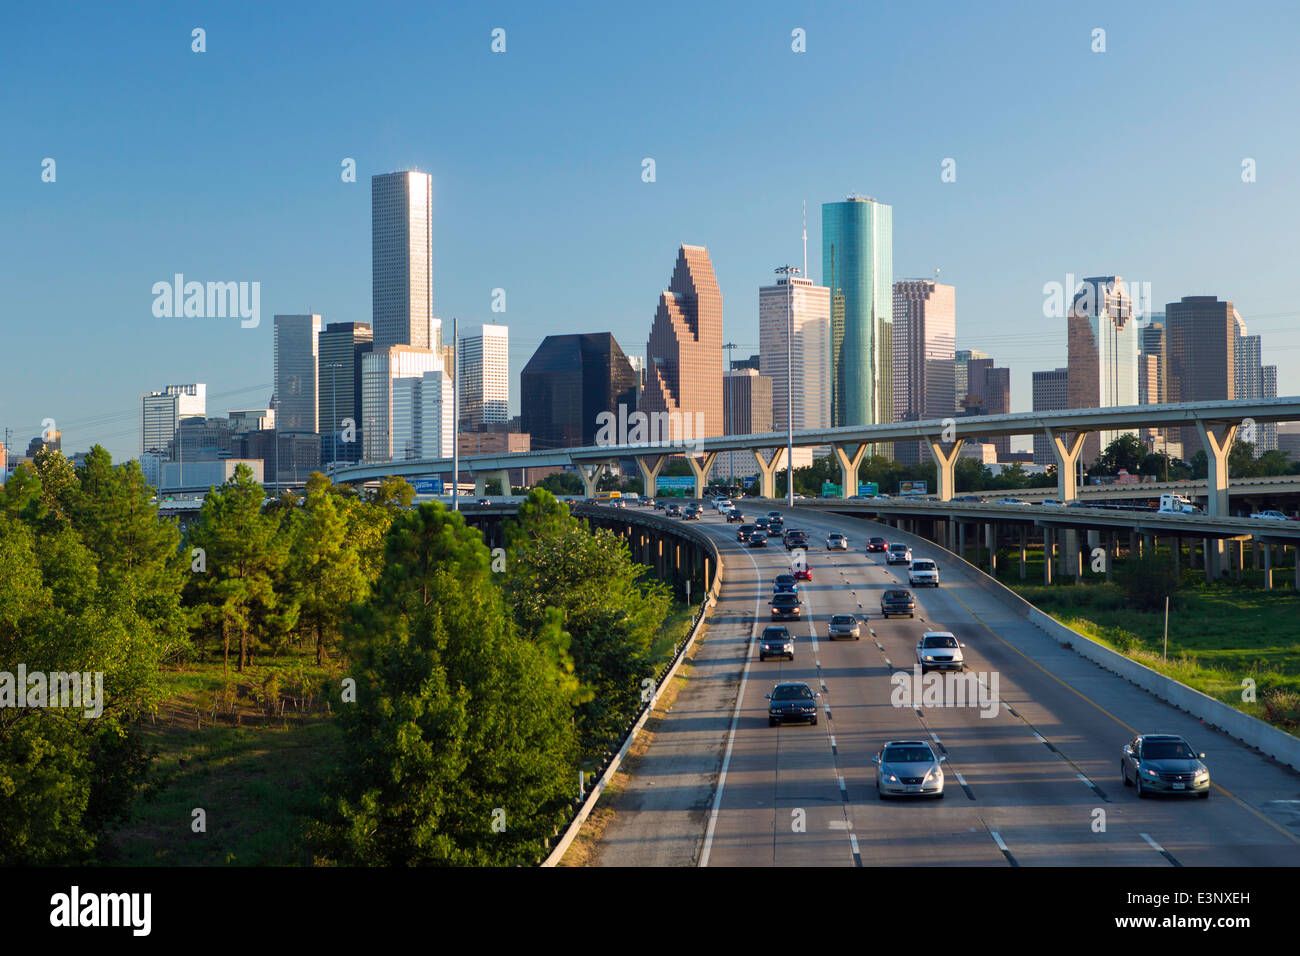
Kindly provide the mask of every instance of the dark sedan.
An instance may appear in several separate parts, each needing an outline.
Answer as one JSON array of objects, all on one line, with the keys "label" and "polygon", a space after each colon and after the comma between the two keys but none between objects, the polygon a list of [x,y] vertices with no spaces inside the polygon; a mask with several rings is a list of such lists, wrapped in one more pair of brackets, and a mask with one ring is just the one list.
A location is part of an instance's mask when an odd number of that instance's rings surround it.
[{"label": "dark sedan", "polygon": [[755,530],[749,535],[748,542],[750,548],[767,547],[767,536],[763,531]]},{"label": "dark sedan", "polygon": [[896,615],[905,615],[909,617],[915,617],[915,601],[912,594],[904,589],[891,589],[885,591],[881,600],[881,616],[887,618]]},{"label": "dark sedan", "polygon": [[1137,736],[1123,747],[1120,767],[1124,785],[1136,787],[1138,797],[1143,798],[1152,794],[1195,795],[1202,799],[1209,798],[1211,785],[1209,770],[1204,761],[1205,753],[1198,753],[1182,736],[1151,734]]},{"label": "dark sedan", "polygon": [[786,627],[779,625],[765,627],[760,638],[760,645],[759,649],[760,663],[772,657],[788,657],[789,661],[794,661],[794,638]]},{"label": "dark sedan", "polygon": [[807,722],[813,725],[818,723],[816,695],[805,682],[783,682],[776,685],[770,694],[765,695],[769,702],[769,726],[777,726],[782,723],[795,722]]},{"label": "dark sedan", "polygon": [[888,548],[888,541],[882,537],[871,537],[865,546],[868,553],[877,552],[886,552]]},{"label": "dark sedan", "polygon": [[774,577],[773,586],[774,593],[788,592],[793,593],[798,593],[799,587],[797,579],[791,574],[782,573]]},{"label": "dark sedan", "polygon": [[734,508],[727,512],[726,519],[727,523],[744,522],[746,519],[742,512]]},{"label": "dark sedan", "polygon": [[784,591],[773,595],[770,604],[770,610],[771,620],[800,620],[802,610],[799,596],[795,593]]}]

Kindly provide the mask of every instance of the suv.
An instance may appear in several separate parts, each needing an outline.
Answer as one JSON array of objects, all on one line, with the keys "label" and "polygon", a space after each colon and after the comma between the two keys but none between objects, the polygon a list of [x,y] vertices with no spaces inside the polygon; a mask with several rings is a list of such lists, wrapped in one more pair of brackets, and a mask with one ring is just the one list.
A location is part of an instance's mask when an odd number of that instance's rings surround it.
[{"label": "suv", "polygon": [[894,615],[906,615],[910,617],[915,617],[915,602],[911,593],[904,589],[889,589],[884,592],[881,599],[881,613],[882,617],[888,618]]},{"label": "suv", "polygon": [[683,513],[681,506],[677,504],[667,505],[665,512],[665,517],[672,517],[681,518]]},{"label": "suv", "polygon": [[813,725],[818,723],[816,694],[804,682],[783,682],[777,684],[769,694],[765,695],[769,702],[769,726],[777,726],[782,723],[796,721],[806,721]]},{"label": "suv", "polygon": [[914,559],[911,563],[909,570],[909,584],[913,587],[930,586],[938,588],[939,584],[939,572],[936,563],[930,559]]},{"label": "suv", "polygon": [[888,546],[888,550],[886,556],[886,563],[890,565],[897,564],[910,564],[912,557],[911,550],[909,546],[903,543],[893,543]]},{"label": "suv", "polygon": [[802,610],[800,599],[797,593],[783,591],[773,595],[770,604],[770,610],[771,620],[800,620]]},{"label": "suv", "polygon": [[835,532],[828,535],[826,543],[827,550],[849,550],[848,538],[841,533]]},{"label": "suv", "polygon": [[798,530],[790,530],[785,533],[784,540],[786,550],[792,550],[798,548],[808,550],[808,540],[805,532]]},{"label": "suv", "polygon": [[759,641],[759,658],[761,663],[770,657],[788,657],[789,661],[794,661],[794,638],[786,627],[782,625],[765,627]]},{"label": "suv", "polygon": [[745,521],[745,517],[741,511],[733,507],[726,514],[726,519],[727,523],[741,522]]},{"label": "suv", "polygon": [[951,632],[925,632],[916,646],[916,660],[921,669],[923,675],[930,670],[964,670],[964,657],[962,651],[964,644],[959,643]]},{"label": "suv", "polygon": [[856,640],[860,639],[860,629],[858,620],[853,614],[833,614],[828,625],[828,640],[835,640],[842,637],[850,637]]},{"label": "suv", "polygon": [[742,543],[747,542],[752,534],[756,529],[754,525],[750,524],[742,524],[737,531],[736,540]]}]

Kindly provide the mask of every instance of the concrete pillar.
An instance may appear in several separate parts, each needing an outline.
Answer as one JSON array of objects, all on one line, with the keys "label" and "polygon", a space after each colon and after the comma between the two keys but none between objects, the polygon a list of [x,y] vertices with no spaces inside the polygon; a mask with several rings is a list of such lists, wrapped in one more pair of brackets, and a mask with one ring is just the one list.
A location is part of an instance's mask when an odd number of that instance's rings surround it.
[{"label": "concrete pillar", "polygon": [[595,496],[597,489],[597,484],[601,475],[607,467],[608,462],[603,462],[590,463],[576,462],[585,489],[586,497],[591,498]]},{"label": "concrete pillar", "polygon": [[1130,530],[1129,535],[1128,557],[1131,558],[1138,554],[1138,536],[1136,530]]},{"label": "concrete pillar", "polygon": [[848,498],[858,493],[858,470],[861,462],[869,446],[864,443],[856,446],[856,450],[850,455],[846,453],[845,449],[852,446],[837,444],[833,445],[835,456],[841,467],[841,476],[842,498]]},{"label": "concrete pillar", "polygon": [[1202,538],[1202,550],[1205,580],[1208,584],[1214,580],[1214,567],[1213,552],[1210,538]]},{"label": "concrete pillar", "polygon": [[786,454],[786,449],[783,445],[772,451],[771,459],[765,460],[764,455],[767,449],[753,449],[760,472],[760,497],[773,500],[776,496],[775,489],[775,474],[782,467]]},{"label": "concrete pillar", "polygon": [[1244,573],[1244,559],[1245,541],[1240,539],[1235,542],[1234,557],[1235,577],[1238,584],[1242,581]]},{"label": "concrete pillar", "polygon": [[1104,567],[1105,571],[1105,580],[1109,583],[1112,579],[1113,562],[1111,553],[1116,535],[1115,530],[1109,530],[1106,532],[1105,555]]},{"label": "concrete pillar", "polygon": [[993,577],[997,577],[997,528],[995,524],[991,522],[985,526],[986,540],[986,547],[989,553],[989,574]]},{"label": "concrete pillar", "polygon": [[708,474],[719,453],[715,451],[706,453],[699,459],[693,454],[688,453],[684,456],[692,471],[695,482],[695,492],[694,497],[698,499],[703,498],[705,489],[708,483]]},{"label": "concrete pillar", "polygon": [[1258,540],[1252,538],[1250,542],[1252,555],[1252,564],[1253,570],[1261,570],[1261,560]]},{"label": "concrete pillar", "polygon": [[954,464],[964,443],[963,439],[958,439],[954,442],[949,450],[945,452],[938,437],[928,437],[926,442],[936,463],[936,471],[937,495],[940,501],[949,501],[954,496]]},{"label": "concrete pillar", "polygon": [[1021,525],[1020,548],[1020,578],[1023,582],[1027,576],[1027,549],[1029,529],[1027,525]]},{"label": "concrete pillar", "polygon": [[1043,525],[1044,553],[1044,585],[1051,585],[1053,577],[1053,567],[1055,560],[1055,535],[1051,526]]},{"label": "concrete pillar", "polygon": [[1142,534],[1142,555],[1153,555],[1155,552],[1153,536],[1150,532]]},{"label": "concrete pillar", "polygon": [[958,523],[958,554],[964,561],[966,558],[966,523],[963,521]]},{"label": "concrete pillar", "polygon": [[1058,497],[1063,503],[1067,504],[1077,499],[1077,469],[1078,457],[1081,452],[1086,433],[1082,431],[1073,434],[1068,443],[1050,427],[1043,430],[1056,460],[1058,479]]},{"label": "concrete pillar", "polygon": [[1060,576],[1072,575],[1074,573],[1072,569],[1077,563],[1077,556],[1079,549],[1079,537],[1076,529],[1068,529],[1063,531],[1063,535],[1058,553],[1058,572]]},{"label": "concrete pillar", "polygon": [[1265,588],[1272,589],[1272,567],[1273,561],[1272,546],[1270,542],[1262,541],[1264,557],[1264,566]]},{"label": "concrete pillar", "polygon": [[657,493],[657,477],[667,459],[667,455],[649,455],[647,456],[637,456],[635,460],[643,478],[644,493],[645,497],[654,497]]}]

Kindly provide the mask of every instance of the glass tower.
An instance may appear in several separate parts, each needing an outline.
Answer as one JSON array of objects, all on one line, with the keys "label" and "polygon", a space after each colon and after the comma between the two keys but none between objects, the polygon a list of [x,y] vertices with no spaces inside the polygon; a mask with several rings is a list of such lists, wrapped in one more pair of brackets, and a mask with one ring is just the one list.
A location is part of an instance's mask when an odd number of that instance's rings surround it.
[{"label": "glass tower", "polygon": [[844,201],[822,204],[823,285],[830,287],[832,299],[832,425],[837,426],[874,424],[892,421],[893,272],[892,267],[892,207],[866,197],[850,196]]},{"label": "glass tower", "polygon": [[432,294],[432,250],[431,175],[414,170],[372,176],[372,315],[375,350],[398,344],[433,349],[441,345],[439,328],[433,315]]}]

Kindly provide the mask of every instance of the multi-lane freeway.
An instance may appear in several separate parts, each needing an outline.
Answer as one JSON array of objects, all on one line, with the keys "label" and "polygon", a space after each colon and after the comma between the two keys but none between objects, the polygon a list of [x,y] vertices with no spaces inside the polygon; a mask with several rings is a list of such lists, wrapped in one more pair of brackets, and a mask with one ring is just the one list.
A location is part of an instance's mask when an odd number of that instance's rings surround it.
[{"label": "multi-lane freeway", "polygon": [[[799,509],[784,509],[786,527],[808,531],[813,581],[803,583],[804,620],[787,624],[796,637],[795,659],[759,661],[755,637],[767,624],[773,577],[790,569],[790,556],[775,539],[767,550],[736,544],[735,529],[708,507],[701,525],[720,542],[725,564],[724,589],[686,685],[656,730],[653,745],[635,767],[601,844],[600,863],[620,865],[988,865],[1199,866],[1300,864],[1300,777],[1061,647],[972,582],[976,571],[951,564],[946,553],[927,541],[867,521]],[[968,670],[996,685],[998,706],[897,706],[892,675],[913,670],[915,642],[928,630],[952,631],[964,644]],[[1215,783],[1209,799],[1140,799],[1120,778],[1120,750],[1136,733],[1180,733],[1205,754]],[[884,802],[877,798],[873,755],[890,739],[925,739],[946,757],[947,792],[942,800]],[[916,591],[916,619],[879,617],[880,592],[888,586],[907,586],[907,570],[863,549],[872,534],[910,543],[916,557],[935,558],[941,569],[942,587]],[[766,695],[779,680],[803,680],[820,694],[818,724],[768,725]],[[828,642],[827,621],[836,612],[862,616],[861,640]],[[825,537],[832,530],[849,535],[850,551],[826,552]]]}]

